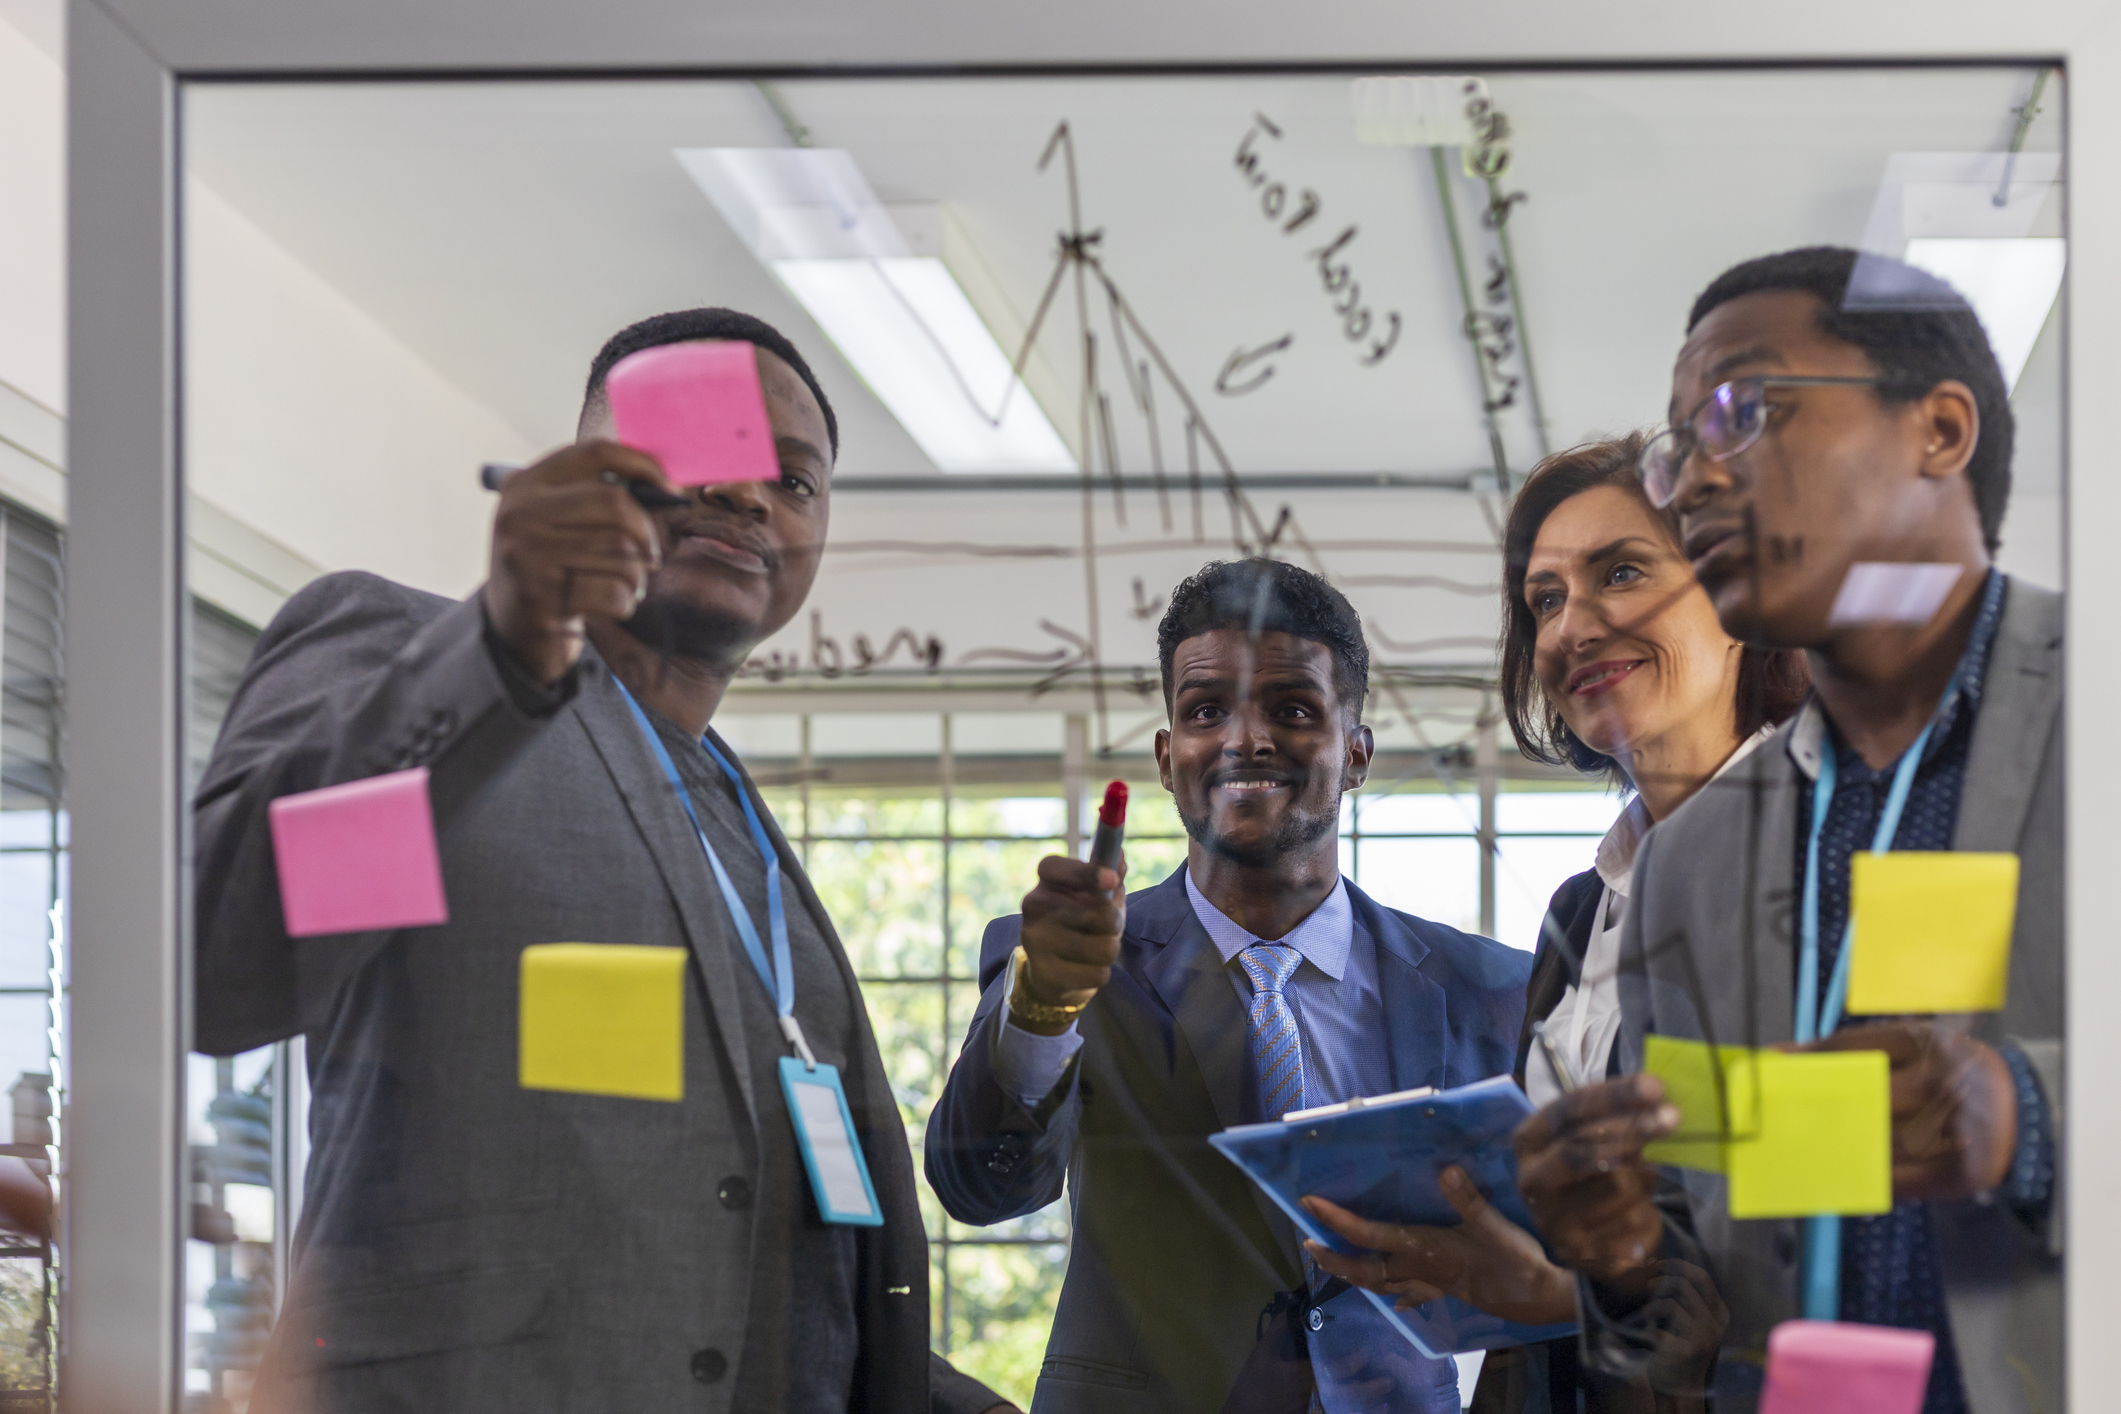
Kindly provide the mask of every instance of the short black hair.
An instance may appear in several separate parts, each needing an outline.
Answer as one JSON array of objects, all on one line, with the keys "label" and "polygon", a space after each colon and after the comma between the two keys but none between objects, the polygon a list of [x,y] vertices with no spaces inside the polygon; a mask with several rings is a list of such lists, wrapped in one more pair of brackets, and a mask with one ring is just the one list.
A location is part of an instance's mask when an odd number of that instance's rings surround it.
[{"label": "short black hair", "polygon": [[817,401],[827,427],[833,458],[837,458],[839,439],[836,418],[831,405],[808,364],[785,335],[758,317],[721,307],[703,307],[654,315],[626,327],[607,340],[592,361],[585,389],[583,413],[603,399],[605,379],[616,364],[633,353],[664,345],[701,340],[744,341],[776,355],[800,376]]},{"label": "short black hair", "polygon": [[1189,639],[1214,630],[1234,628],[1258,632],[1281,632],[1326,646],[1334,657],[1334,685],[1351,722],[1359,722],[1367,691],[1369,655],[1359,616],[1347,599],[1322,576],[1288,563],[1262,557],[1237,561],[1213,561],[1186,579],[1173,592],[1158,631],[1160,668],[1167,709],[1173,702],[1173,660],[1178,647]]},{"label": "short black hair", "polygon": [[[1720,274],[1693,303],[1687,326],[1689,333],[1712,309],[1747,294],[1783,290],[1810,292],[1820,300],[1818,326],[1824,334],[1863,350],[1880,376],[1894,380],[1876,391],[1887,404],[1914,401],[1945,380],[1959,380],[1973,392],[1980,420],[1978,441],[1966,468],[1988,550],[1996,552],[2010,490],[2014,424],[2007,385],[1981,322],[1967,300],[1946,281],[1895,259],[1841,247],[1815,245],[1748,260]],[[1859,275],[1857,300],[1849,300],[1851,275]]]}]

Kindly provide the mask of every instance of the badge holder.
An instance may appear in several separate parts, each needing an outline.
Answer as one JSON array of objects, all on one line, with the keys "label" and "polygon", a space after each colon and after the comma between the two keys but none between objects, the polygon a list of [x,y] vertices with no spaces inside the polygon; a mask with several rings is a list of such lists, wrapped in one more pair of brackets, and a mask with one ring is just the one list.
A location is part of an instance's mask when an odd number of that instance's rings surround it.
[{"label": "badge holder", "polygon": [[778,1060],[779,1078],[820,1214],[827,1223],[862,1226],[882,1226],[883,1218],[836,1066],[791,1056]]}]

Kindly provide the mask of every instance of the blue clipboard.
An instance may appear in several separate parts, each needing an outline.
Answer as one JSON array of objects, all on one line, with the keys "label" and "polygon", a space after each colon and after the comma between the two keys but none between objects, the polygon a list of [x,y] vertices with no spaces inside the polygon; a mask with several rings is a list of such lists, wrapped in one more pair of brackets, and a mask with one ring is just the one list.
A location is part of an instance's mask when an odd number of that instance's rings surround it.
[{"label": "blue clipboard", "polygon": [[[1297,1201],[1308,1194],[1322,1196],[1369,1219],[1406,1224],[1454,1226],[1461,1220],[1439,1189],[1441,1169],[1459,1164],[1499,1212],[1528,1231],[1535,1230],[1517,1185],[1511,1133],[1533,1110],[1528,1098],[1509,1076],[1501,1076],[1444,1092],[1418,1091],[1294,1114],[1280,1121],[1233,1127],[1209,1139],[1278,1205],[1305,1236],[1345,1253],[1359,1251],[1319,1224]],[[1449,1296],[1400,1311],[1389,1297],[1363,1292],[1421,1352],[1433,1357],[1526,1344],[1573,1335],[1576,1322],[1531,1327],[1494,1316]]]}]

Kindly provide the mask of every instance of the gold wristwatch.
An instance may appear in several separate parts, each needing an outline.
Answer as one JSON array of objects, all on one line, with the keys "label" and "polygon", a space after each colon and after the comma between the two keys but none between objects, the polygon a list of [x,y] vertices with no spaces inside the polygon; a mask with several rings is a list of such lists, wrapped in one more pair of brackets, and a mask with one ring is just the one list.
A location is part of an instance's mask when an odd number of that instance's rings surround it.
[{"label": "gold wristwatch", "polygon": [[1028,956],[1023,946],[1019,944],[1010,957],[1005,993],[1010,1012],[1020,1020],[1035,1025],[1056,1025],[1070,1022],[1088,1007],[1089,1000],[1071,1005],[1050,1005],[1034,1001],[1025,990],[1024,978],[1028,963]]}]

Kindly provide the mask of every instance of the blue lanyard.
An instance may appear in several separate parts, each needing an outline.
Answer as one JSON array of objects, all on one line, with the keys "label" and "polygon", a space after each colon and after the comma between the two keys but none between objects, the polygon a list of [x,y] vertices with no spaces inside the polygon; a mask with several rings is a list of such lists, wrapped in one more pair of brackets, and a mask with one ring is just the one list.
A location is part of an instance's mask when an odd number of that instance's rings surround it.
[{"label": "blue lanyard", "polygon": [[[1853,906],[1822,1008],[1818,995],[1820,892],[1820,843],[1837,784],[1838,764],[1830,729],[1824,737],[1813,793],[1812,823],[1807,845],[1801,912],[1801,944],[1794,1037],[1799,1044],[1812,1042],[1837,1030],[1844,1009],[1852,954]],[[1807,1219],[1803,1281],[1804,1316],[1816,1320],[1837,1320],[1839,1315],[1841,1218],[1837,1214]],[[1899,760],[1870,850],[1875,855],[1887,854],[1895,837],[1922,758],[1937,723],[1957,692],[1958,678],[1956,671],[1929,722]]]},{"label": "blue lanyard", "polygon": [[[1822,835],[1836,788],[1838,767],[1830,731],[1824,740],[1813,795],[1812,824],[1807,847],[1803,897],[1795,1040],[1801,1044],[1815,1041],[1837,1029],[1844,1007],[1850,967],[1853,909],[1848,920],[1822,1012],[1818,995],[1820,890],[1819,854]],[[1871,848],[1873,855],[1889,852],[1911,790],[1918,767],[1938,719],[1935,714],[1898,762]],[[1956,681],[1939,704],[1950,700]]]},{"label": "blue lanyard", "polygon": [[735,786],[752,836],[765,864],[772,954],[770,960],[755,923],[702,826],[693,803],[669,753],[638,702],[614,674],[614,679],[695,831],[751,963],[775,1002],[781,1030],[810,1069],[817,1063],[794,1015],[794,981],[778,854],[734,765],[703,735],[701,745]]}]

